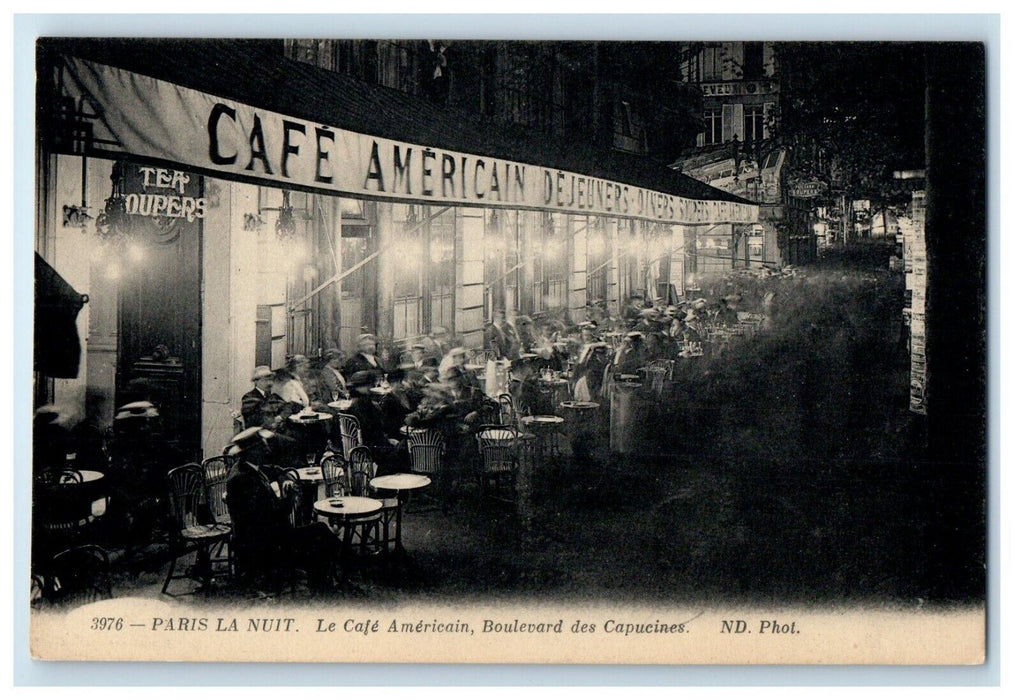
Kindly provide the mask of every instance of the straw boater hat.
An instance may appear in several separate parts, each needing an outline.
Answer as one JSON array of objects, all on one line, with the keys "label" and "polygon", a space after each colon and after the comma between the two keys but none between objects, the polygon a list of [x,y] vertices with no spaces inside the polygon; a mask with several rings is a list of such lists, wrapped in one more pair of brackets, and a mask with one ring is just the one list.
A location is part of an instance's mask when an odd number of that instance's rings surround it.
[{"label": "straw boater hat", "polygon": [[703,298],[698,298],[700,299],[696,299],[693,305],[696,310],[704,309],[707,305],[707,300]]},{"label": "straw boater hat", "polygon": [[232,438],[231,443],[225,450],[224,454],[228,456],[235,456],[247,451],[254,447],[262,445],[264,441],[274,437],[275,433],[259,426],[254,426],[240,432]]},{"label": "straw boater hat", "polygon": [[640,338],[644,335],[639,331],[631,331],[626,334],[626,337],[634,339],[635,338]]},{"label": "straw boater hat", "polygon": [[115,415],[113,420],[121,420],[131,418],[154,418],[159,416],[158,409],[151,403],[147,401],[138,401],[121,406]]},{"label": "straw boater hat", "polygon": [[257,381],[257,380],[269,377],[273,377],[274,373],[268,366],[264,365],[260,365],[255,368],[252,375],[252,381]]},{"label": "straw boater hat", "polygon": [[375,335],[371,333],[363,333],[358,335],[356,341],[357,343],[361,343],[364,340],[369,340],[376,341],[377,339]]},{"label": "straw boater hat", "polygon": [[659,311],[654,308],[644,308],[639,311],[639,315],[640,315],[646,318],[654,318],[659,315]]}]

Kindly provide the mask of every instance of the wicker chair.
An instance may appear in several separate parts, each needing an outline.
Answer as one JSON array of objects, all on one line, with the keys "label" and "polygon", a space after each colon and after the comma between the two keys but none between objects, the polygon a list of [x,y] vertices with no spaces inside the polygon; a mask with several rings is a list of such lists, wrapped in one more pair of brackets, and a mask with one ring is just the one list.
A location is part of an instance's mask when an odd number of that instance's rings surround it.
[{"label": "wicker chair", "polygon": [[480,427],[476,434],[476,438],[480,459],[480,467],[479,478],[484,494],[499,498],[503,496],[513,499],[515,492],[515,485],[520,459],[519,434],[515,429],[498,425],[488,425]]},{"label": "wicker chair", "polygon": [[[172,559],[161,592],[166,595],[171,580],[185,578],[201,580],[202,588],[207,588],[213,575],[211,556],[212,549],[225,543],[231,535],[232,526],[214,521],[207,500],[203,471],[201,465],[192,463],[171,470],[167,475],[169,490],[169,503],[172,525],[170,536]],[[182,575],[174,576],[178,558],[192,552],[196,552],[196,566]]]},{"label": "wicker chair", "polygon": [[[391,545],[396,543],[395,520],[398,503],[396,498],[382,498],[383,508],[379,513],[365,518],[349,521],[354,528],[352,541],[363,555],[389,551]],[[364,446],[358,446],[352,450],[349,462],[349,474],[350,492],[351,496],[377,497],[370,485],[370,481],[376,476],[377,466],[370,450]]]}]

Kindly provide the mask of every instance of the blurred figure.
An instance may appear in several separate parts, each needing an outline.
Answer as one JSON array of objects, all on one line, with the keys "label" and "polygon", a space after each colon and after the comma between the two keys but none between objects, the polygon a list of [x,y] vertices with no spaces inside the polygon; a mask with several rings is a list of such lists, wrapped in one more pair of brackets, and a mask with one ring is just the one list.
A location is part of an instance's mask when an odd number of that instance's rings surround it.
[{"label": "blurred figure", "polygon": [[618,350],[613,361],[613,374],[637,375],[639,369],[646,364],[646,355],[642,333],[634,330],[626,334],[625,341]]},{"label": "blurred figure", "polygon": [[382,364],[377,355],[377,346],[378,342],[376,336],[372,334],[365,333],[358,336],[357,341],[357,352],[343,364],[343,375],[349,381],[357,372],[369,371],[374,373],[377,377],[383,370]]},{"label": "blurred figure", "polygon": [[324,403],[328,403],[337,401],[343,398],[348,398],[349,394],[345,378],[341,371],[346,358],[343,352],[336,348],[330,348],[325,352],[326,364],[320,371],[319,378],[320,395]]},{"label": "blurred figure", "polygon": [[405,424],[406,417],[415,411],[422,400],[423,396],[420,386],[424,381],[421,372],[411,367],[402,367],[390,373],[389,378],[391,385],[391,391],[384,397],[381,407],[385,433],[390,438],[400,440],[402,436],[401,429]]},{"label": "blurred figure", "polygon": [[309,372],[310,363],[306,356],[299,354],[288,357],[286,367],[277,372],[271,391],[285,403],[284,417],[310,407],[311,402],[301,377]]},{"label": "blurred figure", "polygon": [[358,419],[363,444],[371,450],[379,467],[380,475],[400,471],[395,461],[399,440],[388,436],[385,428],[383,411],[373,402],[370,390],[376,384],[377,376],[375,372],[366,370],[353,374],[347,382],[352,398],[352,403],[346,412]]}]

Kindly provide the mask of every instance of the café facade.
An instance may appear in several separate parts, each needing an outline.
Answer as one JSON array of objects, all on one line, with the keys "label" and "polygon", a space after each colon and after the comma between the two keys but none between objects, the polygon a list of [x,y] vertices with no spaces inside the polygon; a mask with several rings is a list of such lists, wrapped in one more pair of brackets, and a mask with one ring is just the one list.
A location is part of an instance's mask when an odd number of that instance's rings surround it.
[{"label": "caf\u00e9 facade", "polygon": [[580,321],[588,304],[603,304],[614,314],[633,293],[664,300],[692,285],[697,231],[754,223],[758,206],[665,168],[617,153],[594,155],[585,147],[511,134],[409,96],[275,56],[265,42],[42,40],[38,47],[36,252],[74,289],[89,296],[76,320],[82,350],[76,376],[56,377],[36,372],[36,404],[53,402],[102,428],[141,380],[155,393],[169,434],[193,458],[217,454],[233,433],[233,417],[257,364],[281,367],[290,353],[316,357],[332,346],[351,352],[358,334],[371,331],[398,349],[442,327],[471,347],[482,347],[484,325],[497,312]]}]

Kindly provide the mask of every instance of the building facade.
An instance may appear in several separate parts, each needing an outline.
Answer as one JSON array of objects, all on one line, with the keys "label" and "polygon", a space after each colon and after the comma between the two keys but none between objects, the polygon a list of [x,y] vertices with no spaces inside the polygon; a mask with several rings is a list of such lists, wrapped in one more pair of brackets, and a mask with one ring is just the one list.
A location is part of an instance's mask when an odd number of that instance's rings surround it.
[{"label": "building facade", "polygon": [[695,245],[702,256],[696,267],[697,275],[720,275],[734,269],[773,267],[803,263],[815,258],[813,193],[800,190],[790,179],[792,153],[784,137],[781,107],[784,74],[776,45],[771,42],[702,42],[683,45],[680,54],[680,81],[697,87],[702,97],[702,130],[672,166],[696,179],[760,204],[760,220],[752,225],[728,226],[705,232]]},{"label": "building facade", "polygon": [[[331,346],[352,352],[360,332],[376,332],[387,354],[402,353],[417,338],[444,329],[469,348],[482,348],[484,324],[498,312],[581,321],[590,302],[614,310],[633,293],[658,298],[683,279],[686,251],[696,229],[757,221],[756,205],[683,176],[638,153],[642,130],[608,148],[596,137],[568,140],[570,109],[553,132],[510,133],[489,115],[456,108],[449,93],[421,78],[423,58],[431,58],[430,76],[443,67],[433,51],[411,58],[375,42],[375,79],[350,75],[364,46],[353,41],[334,45],[316,60],[334,62],[326,69],[288,56],[325,43],[54,40],[39,45],[36,251],[70,284],[90,297],[76,321],[83,348],[78,376],[57,379],[37,373],[37,402],[54,401],[101,427],[142,383],[161,410],[173,440],[192,458],[217,454],[233,433],[233,417],[255,365],[283,366],[288,355],[320,356]],[[379,85],[381,74],[395,86]]]}]

